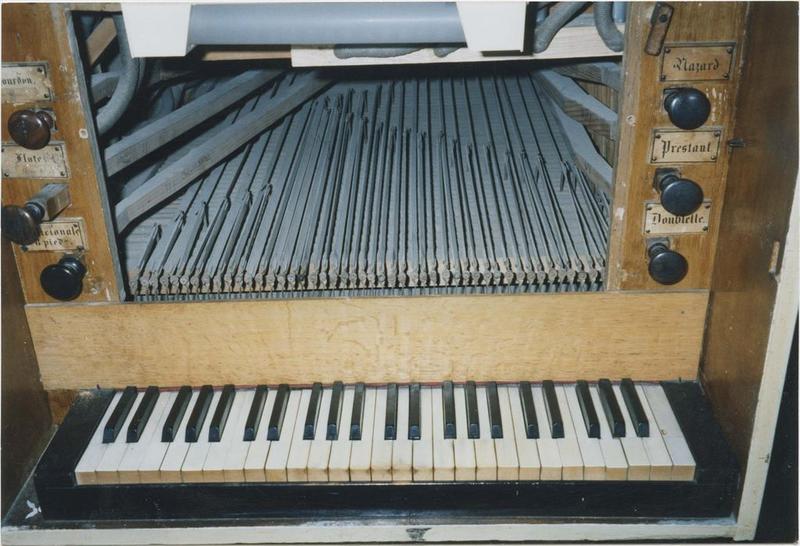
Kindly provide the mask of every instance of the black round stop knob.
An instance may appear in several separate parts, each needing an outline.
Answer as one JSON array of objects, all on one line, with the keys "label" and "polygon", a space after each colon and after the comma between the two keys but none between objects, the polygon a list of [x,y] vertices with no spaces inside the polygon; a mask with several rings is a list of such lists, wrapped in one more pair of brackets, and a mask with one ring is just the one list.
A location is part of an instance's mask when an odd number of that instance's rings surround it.
[{"label": "black round stop knob", "polygon": [[6,238],[15,243],[22,245],[32,244],[40,237],[40,225],[44,212],[39,206],[34,203],[28,203],[22,207],[15,205],[7,205],[2,208],[2,233]]},{"label": "black round stop knob", "polygon": [[660,284],[671,285],[681,281],[685,276],[688,270],[688,264],[685,258],[677,252],[671,250],[664,245],[659,243],[650,247],[649,252],[650,260],[648,270],[651,277]]},{"label": "black round stop knob", "polygon": [[673,175],[667,175],[660,182],[659,187],[661,194],[660,200],[663,207],[672,214],[679,216],[686,216],[697,210],[703,202],[704,196],[702,188],[692,180],[686,179]]},{"label": "black round stop knob", "polygon": [[703,125],[707,120],[710,114],[711,108],[710,101],[704,93],[694,88],[679,88],[668,91],[664,102],[664,106],[672,123],[679,128],[687,130],[693,130]]},{"label": "black round stop knob", "polygon": [[28,149],[40,149],[44,147],[49,143],[53,124],[53,118],[45,111],[20,110],[11,114],[8,120],[7,126],[11,138],[18,144]]},{"label": "black round stop knob", "polygon": [[58,263],[49,265],[42,270],[40,277],[40,282],[45,292],[52,297],[59,300],[66,301],[72,300],[79,296],[82,290],[82,281],[86,273],[86,268],[80,260],[71,256],[66,256],[60,259]]}]

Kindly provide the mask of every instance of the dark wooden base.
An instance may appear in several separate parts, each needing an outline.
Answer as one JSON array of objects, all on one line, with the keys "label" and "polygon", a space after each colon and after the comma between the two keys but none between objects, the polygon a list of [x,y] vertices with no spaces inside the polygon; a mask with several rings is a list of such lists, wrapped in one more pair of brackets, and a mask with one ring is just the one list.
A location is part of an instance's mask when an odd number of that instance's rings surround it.
[{"label": "dark wooden base", "polygon": [[663,384],[697,463],[696,480],[689,482],[548,482],[543,481],[447,483],[440,482],[403,484],[366,483],[317,484],[271,483],[151,484],[76,486],[72,472],[111,398],[111,391],[89,391],[79,396],[38,466],[34,479],[44,518],[50,520],[154,520],[175,519],[353,517],[366,518],[409,517],[514,516],[538,518],[646,518],[725,517],[731,514],[739,477],[737,465],[713,418],[699,386],[692,382]]}]

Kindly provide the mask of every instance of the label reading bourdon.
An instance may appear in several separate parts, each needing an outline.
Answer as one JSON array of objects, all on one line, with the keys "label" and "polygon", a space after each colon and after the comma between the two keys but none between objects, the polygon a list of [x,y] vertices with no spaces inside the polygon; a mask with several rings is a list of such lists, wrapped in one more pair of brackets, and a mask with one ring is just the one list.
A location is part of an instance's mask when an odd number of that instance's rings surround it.
[{"label": "label reading bourdon", "polygon": [[653,133],[650,154],[650,163],[690,163],[715,162],[718,158],[721,136],[721,129],[716,129],[689,131],[685,131],[669,129],[655,129]]},{"label": "label reading bourdon", "polygon": [[669,82],[680,81],[706,81],[725,80],[729,79],[733,60],[734,43],[725,44],[707,44],[665,45],[662,59],[660,80]]},{"label": "label reading bourdon", "polygon": [[48,76],[48,66],[46,62],[34,62],[30,63],[2,63],[2,103],[19,104],[52,100],[53,93]]},{"label": "label reading bourdon", "polygon": [[87,248],[85,237],[85,224],[83,218],[75,217],[77,218],[58,218],[49,222],[43,222],[40,226],[40,236],[37,241],[23,248],[27,251],[73,251]]}]

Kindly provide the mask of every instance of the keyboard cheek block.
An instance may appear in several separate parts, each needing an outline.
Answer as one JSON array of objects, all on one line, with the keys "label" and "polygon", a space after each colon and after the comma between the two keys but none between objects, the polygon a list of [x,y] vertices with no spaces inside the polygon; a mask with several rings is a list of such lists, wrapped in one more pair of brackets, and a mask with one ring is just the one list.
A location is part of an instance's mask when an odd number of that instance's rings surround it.
[{"label": "keyboard cheek block", "polygon": [[692,382],[664,382],[662,386],[696,462],[694,481],[500,481],[387,483],[371,482],[321,483],[274,483],[270,482],[76,485],[74,470],[87,444],[112,402],[114,392],[97,389],[77,398],[35,471],[34,482],[44,518],[50,520],[107,520],[235,518],[276,518],[339,517],[357,514],[361,517],[421,516],[456,517],[473,515],[505,517],[555,518],[588,517],[595,519],[653,519],[691,517],[725,517],[731,514],[739,477],[736,461],[712,416],[710,408],[698,385]]}]

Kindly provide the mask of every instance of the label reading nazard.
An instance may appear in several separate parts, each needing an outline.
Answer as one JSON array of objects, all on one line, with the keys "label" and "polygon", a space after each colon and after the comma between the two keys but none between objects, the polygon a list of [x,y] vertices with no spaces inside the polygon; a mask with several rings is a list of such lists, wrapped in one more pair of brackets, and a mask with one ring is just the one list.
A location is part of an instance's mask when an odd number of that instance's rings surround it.
[{"label": "label reading nazard", "polygon": [[660,81],[701,81],[726,80],[730,78],[730,72],[733,58],[734,44],[690,45],[665,45],[662,61]]}]

